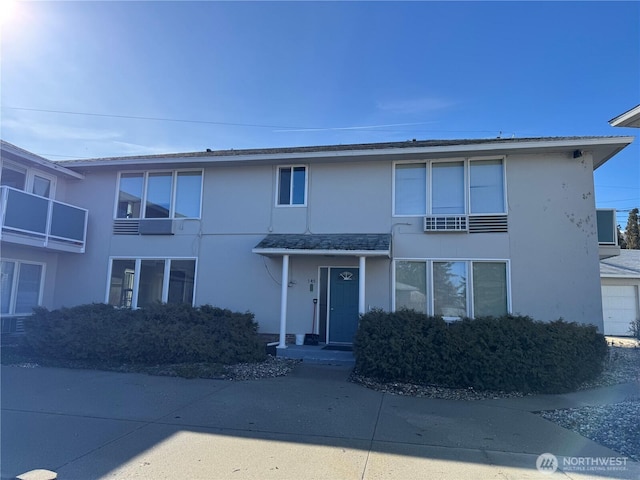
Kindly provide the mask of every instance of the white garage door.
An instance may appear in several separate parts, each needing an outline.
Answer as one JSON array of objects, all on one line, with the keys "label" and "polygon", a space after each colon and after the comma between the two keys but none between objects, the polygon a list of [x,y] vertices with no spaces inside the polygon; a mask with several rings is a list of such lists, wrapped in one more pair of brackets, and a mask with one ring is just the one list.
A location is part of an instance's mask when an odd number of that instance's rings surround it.
[{"label": "white garage door", "polygon": [[630,335],[629,330],[631,322],[636,319],[638,314],[637,309],[638,302],[637,297],[637,290],[635,286],[608,286],[604,285],[602,289],[603,315],[604,323],[604,333],[607,335],[614,335],[623,336]]}]

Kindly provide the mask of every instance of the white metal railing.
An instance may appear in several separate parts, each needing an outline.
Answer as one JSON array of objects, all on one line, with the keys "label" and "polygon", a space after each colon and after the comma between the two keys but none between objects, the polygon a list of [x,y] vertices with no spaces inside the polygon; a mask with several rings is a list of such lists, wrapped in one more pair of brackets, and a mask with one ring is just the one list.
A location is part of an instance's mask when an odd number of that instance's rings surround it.
[{"label": "white metal railing", "polygon": [[1,238],[6,241],[50,248],[60,250],[83,253],[85,251],[88,210],[10,187],[3,185],[0,189],[0,195],[2,222]]}]

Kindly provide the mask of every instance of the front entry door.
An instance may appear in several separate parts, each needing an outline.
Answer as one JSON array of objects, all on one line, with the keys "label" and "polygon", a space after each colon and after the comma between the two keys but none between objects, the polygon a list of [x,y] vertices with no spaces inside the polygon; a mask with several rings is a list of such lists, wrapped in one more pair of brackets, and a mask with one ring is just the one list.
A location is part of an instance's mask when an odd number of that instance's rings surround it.
[{"label": "front entry door", "polygon": [[358,268],[330,268],[329,281],[329,310],[328,343],[353,343],[353,339],[357,330],[359,319],[359,291]]}]

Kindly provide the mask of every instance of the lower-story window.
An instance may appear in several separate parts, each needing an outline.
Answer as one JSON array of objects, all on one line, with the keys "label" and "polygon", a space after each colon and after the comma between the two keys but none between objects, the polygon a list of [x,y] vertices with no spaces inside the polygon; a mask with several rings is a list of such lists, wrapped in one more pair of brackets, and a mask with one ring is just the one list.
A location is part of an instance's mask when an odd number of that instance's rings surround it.
[{"label": "lower-story window", "polygon": [[112,259],[111,264],[109,289],[107,298],[107,302],[112,305],[125,308],[139,308],[155,303],[187,303],[192,305],[194,300],[196,259],[156,259],[138,258],[136,259]]},{"label": "lower-story window", "polygon": [[15,260],[2,260],[0,268],[0,313],[10,315],[31,314],[34,307],[40,305],[42,300],[42,291],[44,268],[44,264],[38,263],[26,262]]},{"label": "lower-story window", "polygon": [[466,317],[497,316],[505,315],[510,311],[508,269],[508,261],[452,260],[396,260],[395,265],[395,309],[407,308],[449,319],[456,319]]}]

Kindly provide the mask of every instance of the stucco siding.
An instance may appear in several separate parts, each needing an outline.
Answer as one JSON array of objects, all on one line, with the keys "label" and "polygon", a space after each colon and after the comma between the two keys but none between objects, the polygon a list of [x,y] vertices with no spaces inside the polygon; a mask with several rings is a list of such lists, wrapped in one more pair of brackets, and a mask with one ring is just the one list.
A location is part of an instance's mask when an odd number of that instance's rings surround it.
[{"label": "stucco siding", "polygon": [[510,157],[507,163],[507,175],[513,313],[526,314],[541,320],[554,320],[561,317],[568,321],[594,324],[602,331],[602,307],[600,293],[598,248],[595,213],[592,160],[588,154],[579,159],[558,155],[549,156],[545,155]]},{"label": "stucco siding", "polygon": [[309,230],[314,233],[333,233],[337,232],[360,233],[385,233],[390,231],[391,215],[392,167],[390,163],[370,163],[315,164],[310,167],[309,209]]},{"label": "stucco siding", "polygon": [[202,231],[206,234],[253,234],[266,232],[270,225],[270,219],[275,197],[275,174],[271,166],[251,167],[224,167],[206,168],[204,176],[202,218]]},{"label": "stucco siding", "polygon": [[[236,310],[254,312],[263,332],[279,331],[281,257],[267,258],[251,253],[252,248],[268,233],[392,233],[392,256],[397,259],[498,259],[510,261],[511,297],[512,311],[543,320],[563,319],[602,326],[592,161],[588,154],[577,160],[566,154],[512,155],[506,158],[506,181],[509,233],[424,233],[422,217],[399,217],[392,215],[393,167],[392,161],[312,163],[307,166],[307,206],[276,206],[278,164],[204,167],[201,219],[176,219],[174,236],[113,235],[113,215],[118,179],[117,169],[89,171],[66,192],[67,202],[90,209],[86,254],[68,255],[57,270],[55,306],[104,301],[108,282],[109,258],[197,258],[195,304],[208,303]],[[291,257],[287,332],[304,334],[310,330],[316,291],[309,291],[312,278],[317,283],[319,266],[358,266],[357,257],[295,257]],[[391,259],[367,259],[365,308],[392,308]]]}]

